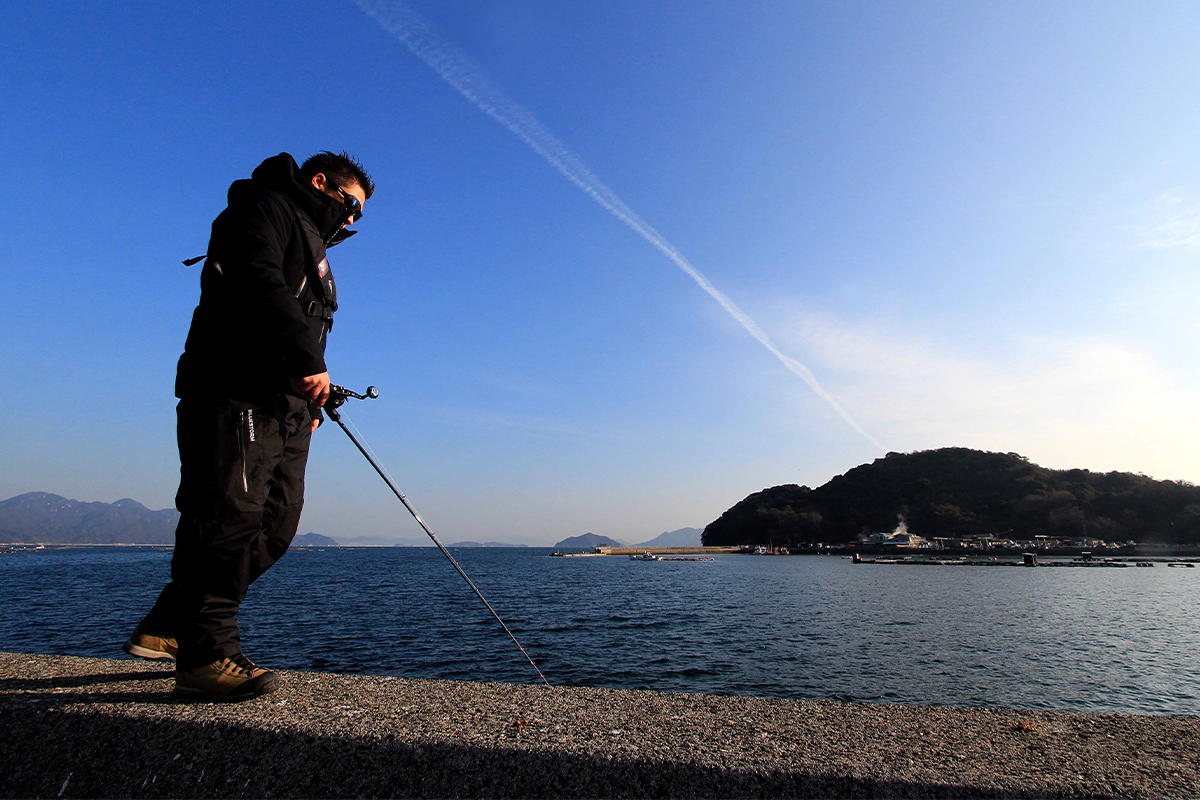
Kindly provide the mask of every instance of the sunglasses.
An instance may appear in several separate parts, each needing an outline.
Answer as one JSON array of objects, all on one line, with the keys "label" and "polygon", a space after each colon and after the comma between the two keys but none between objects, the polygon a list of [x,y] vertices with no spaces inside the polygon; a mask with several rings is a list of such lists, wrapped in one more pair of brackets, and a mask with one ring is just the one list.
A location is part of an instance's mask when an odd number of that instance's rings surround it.
[{"label": "sunglasses", "polygon": [[357,197],[349,193],[341,186],[330,181],[330,185],[337,189],[342,196],[347,212],[351,215],[352,221],[357,221],[362,218],[363,214],[361,204]]}]

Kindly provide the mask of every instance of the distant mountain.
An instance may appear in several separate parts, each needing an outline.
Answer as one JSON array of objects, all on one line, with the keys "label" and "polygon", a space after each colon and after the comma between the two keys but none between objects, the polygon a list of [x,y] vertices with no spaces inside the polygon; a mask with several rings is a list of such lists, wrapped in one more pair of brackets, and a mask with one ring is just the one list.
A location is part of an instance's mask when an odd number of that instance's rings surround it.
[{"label": "distant mountain", "polygon": [[511,548],[528,547],[524,544],[517,544],[501,542],[485,542],[481,543],[472,541],[463,541],[461,542],[456,542],[446,545],[450,547],[469,548]]},{"label": "distant mountain", "polygon": [[409,547],[433,547],[432,542],[426,538],[422,541],[394,537],[388,538],[373,536],[358,536],[348,537],[340,536],[336,539],[341,546],[386,546]]},{"label": "distant mountain", "polygon": [[297,547],[338,546],[338,542],[331,537],[311,532],[295,536],[292,546]]},{"label": "distant mountain", "polygon": [[179,514],[175,509],[151,510],[133,499],[124,499],[111,503],[78,501],[43,492],[30,492],[0,502],[0,542],[78,543],[101,544],[172,544]]},{"label": "distant mountain", "polygon": [[927,537],[961,537],[993,534],[1028,540],[1038,535],[1059,538],[1093,537],[1113,542],[1129,540],[1183,545],[1200,542],[1200,488],[1186,481],[1155,480],[1144,475],[1118,472],[1099,473],[1083,469],[1059,470],[1044,468],[1015,453],[994,453],[960,447],[905,453],[893,452],[838,476],[816,489],[791,484],[772,487],[747,496],[707,526],[702,537],[706,545],[783,544],[813,542],[838,543],[852,541],[861,533],[891,530],[902,517],[910,532]]},{"label": "distant mountain", "polygon": [[665,532],[651,540],[640,543],[638,547],[696,547],[701,546],[701,536],[704,529],[698,528],[687,527],[676,530]]},{"label": "distant mountain", "polygon": [[605,546],[620,547],[625,545],[621,542],[608,537],[589,532],[582,535],[567,538],[558,542],[553,546],[557,549],[591,549],[597,546]]}]

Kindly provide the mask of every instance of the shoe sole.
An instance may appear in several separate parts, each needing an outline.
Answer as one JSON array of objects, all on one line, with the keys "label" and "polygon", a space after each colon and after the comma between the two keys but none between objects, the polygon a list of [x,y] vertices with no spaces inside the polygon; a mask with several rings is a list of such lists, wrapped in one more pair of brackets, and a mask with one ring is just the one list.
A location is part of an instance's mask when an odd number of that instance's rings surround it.
[{"label": "shoe sole", "polygon": [[123,651],[129,655],[149,660],[162,661],[166,660],[175,661],[175,656],[165,651],[148,649],[127,641],[123,646]]},{"label": "shoe sole", "polygon": [[272,693],[278,689],[279,683],[278,674],[270,673],[250,680],[238,687],[238,689],[226,695],[217,695],[196,687],[189,687],[176,685],[173,691],[174,696],[185,699],[199,699],[214,702],[240,702],[252,699]]}]

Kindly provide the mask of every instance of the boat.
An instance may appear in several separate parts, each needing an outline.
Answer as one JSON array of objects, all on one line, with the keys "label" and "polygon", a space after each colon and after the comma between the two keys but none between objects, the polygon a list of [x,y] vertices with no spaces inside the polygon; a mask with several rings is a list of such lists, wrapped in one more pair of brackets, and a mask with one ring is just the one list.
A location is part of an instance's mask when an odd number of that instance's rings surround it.
[{"label": "boat", "polygon": [[639,561],[659,561],[663,559],[646,551],[640,554],[634,554],[629,556],[630,560]]}]

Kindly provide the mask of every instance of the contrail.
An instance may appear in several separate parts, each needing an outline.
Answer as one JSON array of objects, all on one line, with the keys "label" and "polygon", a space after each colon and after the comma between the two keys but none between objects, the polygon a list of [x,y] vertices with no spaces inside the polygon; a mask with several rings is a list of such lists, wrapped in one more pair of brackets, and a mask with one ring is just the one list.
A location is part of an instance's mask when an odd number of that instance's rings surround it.
[{"label": "contrail", "polygon": [[355,0],[356,4],[385,30],[441,76],[444,80],[473,104],[512,132],[574,184],[663,253],[715,300],[790,371],[799,377],[853,428],[882,450],[887,449],[862,428],[822,386],[808,367],[784,354],[760,326],[688,261],[685,256],[631,209],[570,150],[528,111],[494,86],[468,56],[441,38],[411,9],[396,0]]}]

